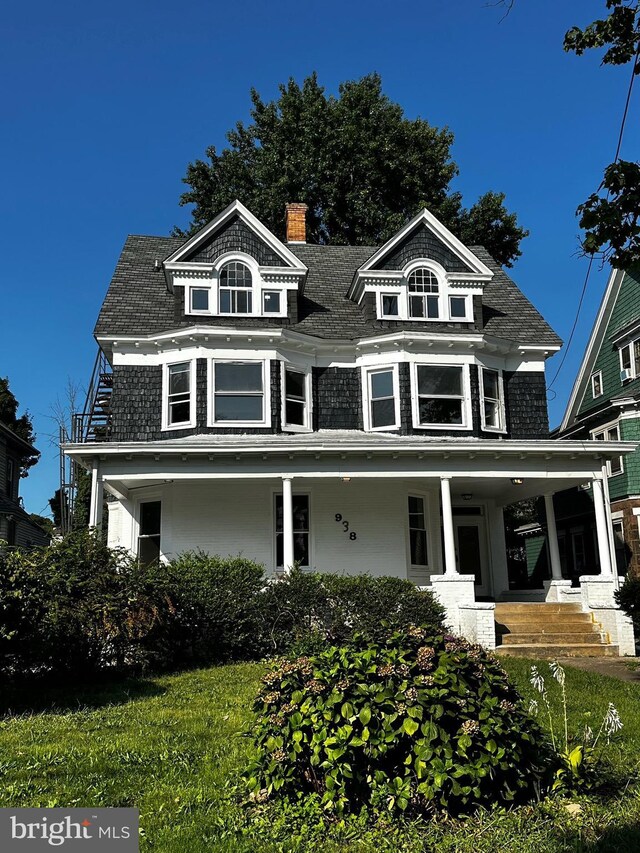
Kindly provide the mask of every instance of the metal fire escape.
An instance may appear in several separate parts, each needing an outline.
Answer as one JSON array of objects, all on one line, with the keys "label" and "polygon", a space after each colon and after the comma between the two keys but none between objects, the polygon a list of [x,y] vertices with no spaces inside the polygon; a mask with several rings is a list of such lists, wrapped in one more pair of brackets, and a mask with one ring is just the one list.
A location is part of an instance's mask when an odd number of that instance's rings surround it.
[{"label": "metal fire escape", "polygon": [[82,412],[71,413],[70,434],[66,425],[60,426],[60,511],[62,532],[66,533],[72,530],[78,486],[77,464],[62,452],[62,446],[67,443],[86,443],[90,444],[109,440],[111,421],[111,398],[113,387],[113,377],[110,365],[104,353],[99,348],[93,369]]}]

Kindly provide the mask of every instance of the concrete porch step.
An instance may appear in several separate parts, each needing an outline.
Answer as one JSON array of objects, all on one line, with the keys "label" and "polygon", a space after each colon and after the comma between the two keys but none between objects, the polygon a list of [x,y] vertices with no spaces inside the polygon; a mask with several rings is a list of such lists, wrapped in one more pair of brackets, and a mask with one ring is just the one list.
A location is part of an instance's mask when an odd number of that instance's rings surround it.
[{"label": "concrete porch step", "polygon": [[506,646],[523,645],[544,645],[548,646],[585,645],[593,645],[601,642],[600,631],[594,631],[587,633],[545,633],[543,630],[531,633],[521,633],[515,634],[511,633],[503,634],[501,638],[502,645]]},{"label": "concrete porch step", "polygon": [[515,635],[537,633],[551,634],[574,633],[581,633],[590,634],[598,630],[598,626],[593,622],[588,614],[584,614],[585,619],[572,619],[560,618],[556,620],[534,621],[509,619],[507,627],[497,619],[496,631],[500,634],[510,633]]},{"label": "concrete porch step", "polygon": [[617,657],[619,653],[617,645],[599,643],[601,644],[567,644],[549,645],[537,644],[503,645],[496,648],[495,653],[500,656],[510,656],[537,659],[552,660],[563,657]]},{"label": "concrete porch step", "polygon": [[551,615],[564,614],[582,614],[581,604],[575,603],[537,602],[516,603],[512,602],[497,602],[495,606],[496,616],[500,615],[512,617],[516,616],[527,615],[532,618],[546,618]]}]

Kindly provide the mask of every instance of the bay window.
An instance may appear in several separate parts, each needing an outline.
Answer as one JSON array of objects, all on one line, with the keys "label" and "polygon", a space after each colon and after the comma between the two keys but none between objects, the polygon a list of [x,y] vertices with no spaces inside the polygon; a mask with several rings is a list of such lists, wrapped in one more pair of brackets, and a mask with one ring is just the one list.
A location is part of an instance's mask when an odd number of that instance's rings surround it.
[{"label": "bay window", "polygon": [[195,426],[195,397],[193,393],[195,382],[195,360],[165,365],[163,371],[163,429],[189,428]]},{"label": "bay window", "polygon": [[397,429],[400,425],[397,372],[397,366],[365,370],[363,393],[365,430]]},{"label": "bay window", "polygon": [[503,384],[500,371],[484,367],[480,367],[480,399],[481,422],[483,430],[501,432],[505,429]]},{"label": "bay window", "polygon": [[268,397],[264,391],[268,388],[267,371],[269,362],[261,361],[224,361],[214,360],[212,364],[211,389],[211,404],[209,425],[231,425],[238,424],[260,426],[267,426],[270,418],[270,409]]},{"label": "bay window", "polygon": [[469,410],[468,377],[468,366],[460,366],[432,364],[428,365],[416,364],[414,375],[414,426],[425,428],[441,428],[468,429],[472,425]]},{"label": "bay window", "polygon": [[303,431],[311,429],[311,414],[310,397],[311,377],[309,373],[283,364],[282,383],[283,392],[282,421],[283,429],[293,431]]}]

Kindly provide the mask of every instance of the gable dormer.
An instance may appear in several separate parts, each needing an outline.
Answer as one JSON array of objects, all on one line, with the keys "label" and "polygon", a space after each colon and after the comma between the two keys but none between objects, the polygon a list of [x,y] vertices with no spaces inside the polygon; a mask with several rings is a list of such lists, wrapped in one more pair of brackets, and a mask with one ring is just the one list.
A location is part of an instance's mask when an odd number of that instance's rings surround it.
[{"label": "gable dormer", "polygon": [[240,202],[236,200],[219,215],[164,261],[163,266],[168,289],[177,294],[183,303],[182,311],[187,318],[215,317],[220,318],[287,318],[302,288],[307,269],[295,255]]},{"label": "gable dormer", "polygon": [[402,321],[472,323],[474,318],[473,296],[481,296],[486,284],[492,280],[494,274],[482,261],[427,210],[423,210],[367,260],[356,272],[348,297],[360,304],[369,294],[375,305],[375,316],[380,320],[398,320]]}]

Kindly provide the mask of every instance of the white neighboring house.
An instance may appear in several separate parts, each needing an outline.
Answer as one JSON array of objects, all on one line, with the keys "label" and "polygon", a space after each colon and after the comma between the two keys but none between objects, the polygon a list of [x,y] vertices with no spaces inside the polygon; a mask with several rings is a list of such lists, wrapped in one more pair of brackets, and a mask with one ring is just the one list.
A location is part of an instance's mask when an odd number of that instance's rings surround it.
[{"label": "white neighboring house", "polygon": [[[108,494],[108,541],[149,559],[167,559],[187,549],[243,555],[263,563],[272,574],[286,570],[295,563],[322,571],[400,576],[433,588],[446,606],[452,627],[491,647],[495,645],[494,602],[514,592],[508,576],[502,509],[508,503],[586,482],[593,484],[602,570],[597,594],[613,589],[603,475],[607,460],[636,447],[625,442],[551,441],[548,437],[545,361],[562,342],[484,248],[466,246],[425,209],[381,247],[308,245],[303,241],[305,205],[287,205],[287,243],[280,241],[237,200],[192,238],[129,237],[117,265],[94,332],[112,372],[98,405],[109,414],[104,429],[88,429],[64,451],[93,473],[91,524],[100,524],[103,488]],[[544,589],[548,600],[575,600],[552,559],[553,576]]]}]

